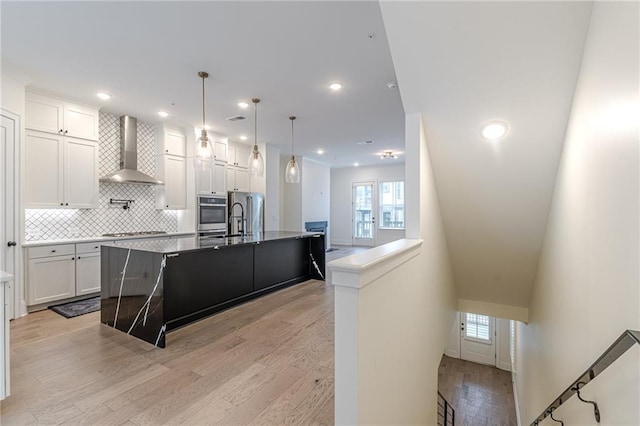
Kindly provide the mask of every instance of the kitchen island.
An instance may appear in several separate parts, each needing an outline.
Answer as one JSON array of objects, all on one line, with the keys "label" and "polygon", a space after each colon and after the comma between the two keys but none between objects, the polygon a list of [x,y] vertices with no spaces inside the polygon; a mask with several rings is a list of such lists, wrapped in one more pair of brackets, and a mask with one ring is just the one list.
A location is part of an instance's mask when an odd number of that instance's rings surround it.
[{"label": "kitchen island", "polygon": [[103,245],[101,249],[101,322],[160,347],[165,347],[165,335],[170,331],[265,294],[312,279],[325,279],[325,252],[323,235],[319,233],[267,232],[251,236],[202,239],[192,237]]}]

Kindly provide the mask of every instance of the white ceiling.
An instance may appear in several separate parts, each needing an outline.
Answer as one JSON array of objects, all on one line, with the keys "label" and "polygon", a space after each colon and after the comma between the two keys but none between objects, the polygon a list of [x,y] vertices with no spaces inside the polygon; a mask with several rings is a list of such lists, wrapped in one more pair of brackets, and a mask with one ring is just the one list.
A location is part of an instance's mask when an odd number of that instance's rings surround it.
[{"label": "white ceiling", "polygon": [[[133,115],[146,122],[161,122],[156,112],[163,110],[170,112],[169,123],[185,126],[201,125],[201,83],[197,71],[208,71],[211,77],[206,81],[207,121],[215,131],[237,139],[243,133],[253,139],[253,109],[241,110],[236,103],[256,96],[263,99],[259,106],[258,140],[282,147],[284,155],[290,151],[290,115],[296,115],[296,152],[337,167],[359,164],[386,164],[391,160],[380,160],[375,154],[385,150],[403,151],[404,142],[404,114],[398,90],[390,90],[387,85],[395,76],[378,4],[374,2],[48,2],[42,3],[1,1],[2,60],[27,74],[33,87],[103,107],[108,113]],[[99,101],[94,95],[101,89],[114,95],[110,101]],[[332,93],[327,86],[332,81],[343,82],[344,90]],[[229,122],[226,117],[244,114],[248,119],[241,122]],[[356,141],[375,140],[372,146],[358,146]],[[322,157],[314,152],[321,148],[327,151]]]},{"label": "white ceiling", "polygon": [[[590,15],[591,3],[568,2],[383,2],[381,8],[406,114],[422,113],[459,298],[527,307],[545,231],[548,212]],[[483,124],[496,118],[509,124],[509,133],[501,141],[492,143],[482,139],[480,129]]]}]

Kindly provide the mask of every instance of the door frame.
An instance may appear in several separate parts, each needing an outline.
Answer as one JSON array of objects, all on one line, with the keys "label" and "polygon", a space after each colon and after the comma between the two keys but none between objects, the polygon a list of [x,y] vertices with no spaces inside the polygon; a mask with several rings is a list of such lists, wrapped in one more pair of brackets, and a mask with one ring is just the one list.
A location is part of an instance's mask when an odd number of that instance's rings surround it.
[{"label": "door frame", "polygon": [[[351,186],[351,207],[350,211],[351,235],[351,241],[353,246],[368,246],[372,247],[376,245],[377,237],[377,226],[375,219],[377,215],[378,183],[377,179],[369,179],[367,180],[352,181]],[[355,186],[369,185],[367,184],[372,184],[372,214],[371,233],[372,237],[369,239],[356,238],[355,233],[356,228],[355,217]]]},{"label": "door frame", "polygon": [[[13,261],[8,260],[12,265],[13,282],[8,293],[8,299],[9,313],[8,318],[13,319],[26,314],[26,304],[24,298],[24,286],[22,278],[22,251],[23,233],[21,233],[22,225],[24,220],[21,208],[21,196],[22,172],[21,163],[22,137],[21,116],[0,107],[0,116],[14,122],[13,127],[14,138],[12,146],[7,145],[4,164],[0,165],[4,169],[5,177],[4,182],[12,182],[11,194],[6,192],[4,187],[0,189],[0,197],[5,197],[6,210],[12,213],[13,224],[6,227],[5,241],[0,242],[3,256],[7,253],[6,243],[10,240],[16,241],[18,245],[12,248],[13,252]],[[10,202],[13,206],[7,206]]]}]

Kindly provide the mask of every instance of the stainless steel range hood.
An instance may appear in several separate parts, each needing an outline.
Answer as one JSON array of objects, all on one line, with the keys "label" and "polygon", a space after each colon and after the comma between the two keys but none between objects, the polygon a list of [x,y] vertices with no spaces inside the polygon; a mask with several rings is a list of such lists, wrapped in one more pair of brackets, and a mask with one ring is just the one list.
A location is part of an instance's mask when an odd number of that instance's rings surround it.
[{"label": "stainless steel range hood", "polygon": [[122,183],[151,185],[164,185],[163,182],[151,176],[145,174],[137,170],[137,119],[129,116],[120,116],[120,170],[116,172],[100,178],[101,182]]}]

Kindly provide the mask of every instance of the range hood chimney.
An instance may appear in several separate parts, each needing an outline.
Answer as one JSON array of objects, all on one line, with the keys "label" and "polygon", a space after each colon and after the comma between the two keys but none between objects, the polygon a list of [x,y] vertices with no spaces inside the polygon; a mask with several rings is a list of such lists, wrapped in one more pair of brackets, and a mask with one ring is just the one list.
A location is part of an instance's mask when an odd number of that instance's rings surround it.
[{"label": "range hood chimney", "polygon": [[120,116],[120,170],[116,172],[100,178],[101,182],[138,184],[147,185],[165,185],[162,181],[138,171],[137,168],[137,119],[129,116]]}]

